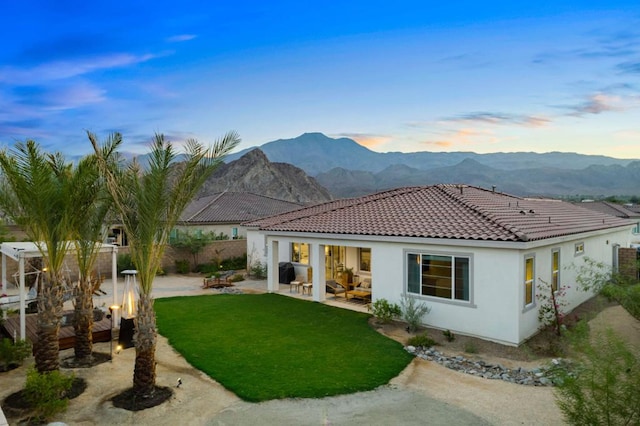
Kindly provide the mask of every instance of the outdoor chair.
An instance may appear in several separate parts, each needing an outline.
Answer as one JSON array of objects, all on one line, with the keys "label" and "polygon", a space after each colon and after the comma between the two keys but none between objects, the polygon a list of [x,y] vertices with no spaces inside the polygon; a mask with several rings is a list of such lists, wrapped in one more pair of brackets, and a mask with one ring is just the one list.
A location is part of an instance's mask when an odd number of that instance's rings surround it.
[{"label": "outdoor chair", "polygon": [[347,292],[346,291],[346,290],[342,285],[338,283],[334,280],[327,280],[326,283],[326,292],[334,294],[334,299],[338,294]]},{"label": "outdoor chair", "polygon": [[303,275],[297,275],[294,280],[290,282],[290,293],[295,287],[296,292],[299,292],[300,287],[305,283],[305,279]]}]

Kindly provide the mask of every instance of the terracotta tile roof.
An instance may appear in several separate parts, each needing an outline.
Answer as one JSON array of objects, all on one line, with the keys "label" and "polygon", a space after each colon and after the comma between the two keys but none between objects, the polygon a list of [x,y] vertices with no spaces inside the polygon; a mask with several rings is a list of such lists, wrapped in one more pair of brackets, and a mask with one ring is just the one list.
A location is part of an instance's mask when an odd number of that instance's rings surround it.
[{"label": "terracotta tile roof", "polygon": [[440,184],[440,185],[400,188],[356,198],[336,200],[244,224],[271,231],[412,237],[501,241],[529,241],[623,226],[632,224],[627,220],[584,209],[565,202],[545,199],[527,199],[467,185]]},{"label": "terracotta tile roof", "polygon": [[588,202],[574,203],[577,205],[584,208],[595,211],[623,218],[640,218],[640,213],[632,210],[621,205],[604,201],[596,201],[592,202]]},{"label": "terracotta tile roof", "polygon": [[193,201],[186,207],[179,221],[182,224],[225,223],[239,223],[277,214],[301,208],[301,204],[285,201],[250,193],[223,192],[200,198]]}]

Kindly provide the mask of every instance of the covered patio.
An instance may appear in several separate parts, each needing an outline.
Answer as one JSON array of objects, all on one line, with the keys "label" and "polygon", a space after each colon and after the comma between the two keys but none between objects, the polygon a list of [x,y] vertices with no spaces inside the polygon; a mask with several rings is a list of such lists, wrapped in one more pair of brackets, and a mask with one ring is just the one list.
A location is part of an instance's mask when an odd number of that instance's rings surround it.
[{"label": "covered patio", "polygon": [[[292,240],[287,238],[269,239],[268,251],[268,271],[267,290],[285,295],[366,312],[370,309],[374,292],[371,267],[372,248],[359,245],[350,245],[344,241],[334,241]],[[291,263],[295,271],[293,281],[282,277],[278,270],[283,262]]]},{"label": "covered patio", "polygon": [[[43,257],[35,242],[5,242],[0,245],[0,251],[2,254],[2,292],[6,291],[9,284],[7,277],[7,259],[9,258],[18,263],[18,270],[16,275],[18,292],[17,299],[20,314],[19,329],[19,335],[20,339],[25,339],[27,335],[26,330],[26,311],[27,292],[25,285],[25,266],[28,259]],[[117,254],[118,246],[113,244],[95,243],[100,246],[98,249],[100,253],[111,253],[111,264],[113,304],[117,306]],[[71,243],[69,253],[73,253],[74,249]],[[11,304],[14,300],[6,300]],[[43,271],[37,271],[38,274]]]}]

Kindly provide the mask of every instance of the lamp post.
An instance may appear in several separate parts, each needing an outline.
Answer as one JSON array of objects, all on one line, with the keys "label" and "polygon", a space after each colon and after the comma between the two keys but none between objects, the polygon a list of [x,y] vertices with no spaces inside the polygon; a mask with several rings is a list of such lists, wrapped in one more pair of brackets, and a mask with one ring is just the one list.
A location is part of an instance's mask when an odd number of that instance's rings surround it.
[{"label": "lamp post", "polygon": [[[118,316],[117,315],[119,311],[120,307],[119,305],[111,305],[109,308],[111,320],[110,341],[110,357],[111,363],[113,360],[113,341],[114,335],[113,337],[114,323],[114,316]],[[117,318],[116,321],[117,323]]]}]

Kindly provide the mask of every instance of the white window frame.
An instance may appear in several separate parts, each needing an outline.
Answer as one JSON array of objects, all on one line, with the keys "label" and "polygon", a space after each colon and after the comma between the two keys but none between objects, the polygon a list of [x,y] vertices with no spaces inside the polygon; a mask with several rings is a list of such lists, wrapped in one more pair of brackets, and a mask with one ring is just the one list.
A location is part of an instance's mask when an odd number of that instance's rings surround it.
[{"label": "white window frame", "polygon": [[576,256],[580,256],[584,254],[585,252],[585,246],[584,242],[579,242],[574,245],[574,255]]}]

